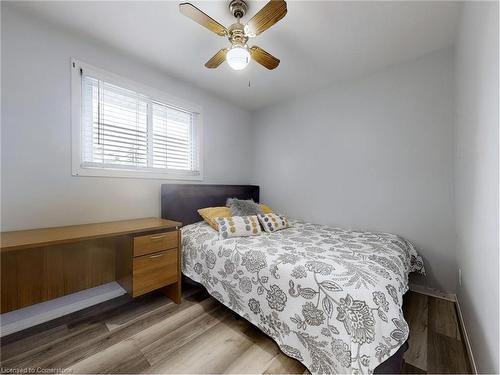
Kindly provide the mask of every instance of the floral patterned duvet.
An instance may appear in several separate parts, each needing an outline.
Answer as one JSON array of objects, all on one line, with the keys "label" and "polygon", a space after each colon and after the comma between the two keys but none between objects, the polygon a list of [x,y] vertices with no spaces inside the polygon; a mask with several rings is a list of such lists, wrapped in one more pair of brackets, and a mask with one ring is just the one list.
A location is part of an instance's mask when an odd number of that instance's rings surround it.
[{"label": "floral patterned duvet", "polygon": [[206,288],[211,295],[255,325],[276,341],[284,353],[300,361],[314,374],[337,373],[372,373],[375,367],[390,357],[406,341],[409,331],[402,312],[402,296],[408,289],[408,274],[413,271],[424,272],[422,260],[411,243],[393,234],[354,231],[292,221],[291,227],[274,233],[220,240],[217,232],[203,221],[182,228],[183,273]]}]

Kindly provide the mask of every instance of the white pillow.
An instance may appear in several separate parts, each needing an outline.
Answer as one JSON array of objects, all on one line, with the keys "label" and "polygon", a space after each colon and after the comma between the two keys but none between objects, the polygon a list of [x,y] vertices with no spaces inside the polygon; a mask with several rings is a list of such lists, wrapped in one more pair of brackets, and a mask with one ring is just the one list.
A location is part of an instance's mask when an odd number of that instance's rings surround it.
[{"label": "white pillow", "polygon": [[283,216],[272,213],[266,214],[258,214],[258,218],[264,229],[268,233],[274,232],[278,230],[284,229],[289,227],[288,219]]},{"label": "white pillow", "polygon": [[252,236],[260,234],[261,230],[257,216],[253,215],[254,216],[242,216],[222,217],[218,217],[215,219],[218,225],[219,231],[219,238],[224,239],[234,237],[241,237]]}]

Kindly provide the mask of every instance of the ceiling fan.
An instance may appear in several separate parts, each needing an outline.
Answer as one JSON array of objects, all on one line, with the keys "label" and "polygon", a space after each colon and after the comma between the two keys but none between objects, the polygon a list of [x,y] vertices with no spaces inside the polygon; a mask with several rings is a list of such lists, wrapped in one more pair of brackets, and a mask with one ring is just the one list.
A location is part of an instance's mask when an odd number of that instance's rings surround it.
[{"label": "ceiling fan", "polygon": [[248,47],[247,43],[248,39],[257,36],[269,28],[283,18],[287,12],[287,6],[285,0],[271,0],[256,14],[248,21],[245,25],[241,23],[241,19],[246,13],[248,6],[246,0],[232,0],[229,5],[230,13],[238,20],[227,28],[222,25],[193,5],[189,3],[181,3],[179,6],[181,13],[220,36],[224,36],[228,38],[231,44],[230,48],[224,48],[219,51],[209,60],[205,63],[205,67],[213,69],[218,67],[225,59],[233,70],[242,70],[247,66],[251,58],[268,69],[275,69],[281,61],[261,48],[257,46]]}]

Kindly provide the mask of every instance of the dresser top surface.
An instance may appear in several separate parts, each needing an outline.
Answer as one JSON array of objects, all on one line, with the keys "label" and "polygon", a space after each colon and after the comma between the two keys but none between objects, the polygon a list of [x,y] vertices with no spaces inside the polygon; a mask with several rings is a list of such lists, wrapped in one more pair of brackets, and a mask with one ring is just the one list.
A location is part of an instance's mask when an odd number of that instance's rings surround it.
[{"label": "dresser top surface", "polygon": [[0,248],[1,252],[66,243],[75,242],[90,239],[100,238],[131,234],[164,229],[173,229],[182,226],[180,222],[150,217],[152,218],[145,218],[108,222],[86,224],[46,228],[5,232],[0,233]]}]

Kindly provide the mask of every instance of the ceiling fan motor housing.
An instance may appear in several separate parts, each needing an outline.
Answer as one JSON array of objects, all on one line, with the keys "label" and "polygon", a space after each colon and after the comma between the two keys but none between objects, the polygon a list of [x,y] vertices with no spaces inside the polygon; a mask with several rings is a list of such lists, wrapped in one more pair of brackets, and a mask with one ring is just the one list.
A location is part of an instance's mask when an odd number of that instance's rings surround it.
[{"label": "ceiling fan motor housing", "polygon": [[231,12],[234,17],[239,19],[243,17],[246,14],[248,7],[247,3],[243,0],[232,0],[229,5],[230,12]]},{"label": "ceiling fan motor housing", "polygon": [[241,23],[237,22],[233,24],[228,28],[228,38],[232,45],[237,45],[244,46],[249,38],[245,35],[244,27]]}]

